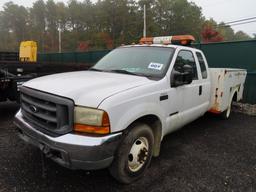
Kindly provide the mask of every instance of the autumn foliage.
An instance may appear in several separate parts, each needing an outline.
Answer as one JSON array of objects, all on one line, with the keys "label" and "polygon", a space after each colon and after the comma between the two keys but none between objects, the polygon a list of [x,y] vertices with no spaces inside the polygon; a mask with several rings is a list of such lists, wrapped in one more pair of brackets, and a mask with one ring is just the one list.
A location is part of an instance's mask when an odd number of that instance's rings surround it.
[{"label": "autumn foliage", "polygon": [[101,40],[104,42],[107,49],[113,49],[114,45],[113,43],[113,39],[110,37],[109,33],[103,32],[101,32],[100,35]]},{"label": "autumn foliage", "polygon": [[83,51],[88,51],[90,47],[90,45],[88,41],[81,41],[80,43],[79,41],[78,50],[78,51],[85,52]]},{"label": "autumn foliage", "polygon": [[213,28],[212,26],[205,26],[202,31],[201,33],[202,39],[202,40],[204,43],[215,42],[220,42],[224,40],[224,39],[220,33],[214,29]]}]

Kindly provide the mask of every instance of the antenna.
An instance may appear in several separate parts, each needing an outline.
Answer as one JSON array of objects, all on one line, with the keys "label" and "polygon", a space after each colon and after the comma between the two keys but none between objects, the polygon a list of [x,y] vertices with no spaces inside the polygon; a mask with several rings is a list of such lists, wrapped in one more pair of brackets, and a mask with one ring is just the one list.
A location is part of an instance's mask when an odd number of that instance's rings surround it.
[{"label": "antenna", "polygon": [[144,4],[144,24],[143,37],[146,37],[146,4]]}]

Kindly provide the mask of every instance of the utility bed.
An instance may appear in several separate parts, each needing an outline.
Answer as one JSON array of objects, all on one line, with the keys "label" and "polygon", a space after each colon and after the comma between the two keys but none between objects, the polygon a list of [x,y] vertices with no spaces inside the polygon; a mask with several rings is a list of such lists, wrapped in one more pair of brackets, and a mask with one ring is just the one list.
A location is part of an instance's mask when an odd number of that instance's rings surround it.
[{"label": "utility bed", "polygon": [[[242,100],[243,94],[244,85],[245,81],[247,72],[243,69],[220,68],[210,68],[212,85],[211,90],[211,99],[210,112],[216,113],[220,113],[224,111],[228,108],[228,105],[232,99],[236,101]],[[236,92],[238,93],[234,95],[235,91]]]}]

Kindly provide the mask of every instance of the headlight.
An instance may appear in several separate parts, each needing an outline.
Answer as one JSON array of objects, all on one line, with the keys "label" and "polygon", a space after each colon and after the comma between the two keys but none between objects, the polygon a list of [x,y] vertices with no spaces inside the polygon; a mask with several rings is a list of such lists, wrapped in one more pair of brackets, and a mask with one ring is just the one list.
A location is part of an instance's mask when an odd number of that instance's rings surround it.
[{"label": "headlight", "polygon": [[104,134],[108,134],[110,131],[110,124],[108,115],[105,111],[101,110],[84,107],[76,106],[74,112],[74,118],[75,122],[74,127],[74,131],[80,132],[93,133]]}]

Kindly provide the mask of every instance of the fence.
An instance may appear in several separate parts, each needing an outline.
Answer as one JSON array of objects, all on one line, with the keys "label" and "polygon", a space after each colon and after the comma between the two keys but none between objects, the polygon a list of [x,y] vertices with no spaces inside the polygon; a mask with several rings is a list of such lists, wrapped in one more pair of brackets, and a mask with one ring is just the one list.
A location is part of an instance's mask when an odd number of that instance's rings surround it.
[{"label": "fence", "polygon": [[[240,68],[247,69],[248,74],[247,76],[244,93],[244,102],[256,104],[256,44],[256,40],[249,41],[225,42],[218,43],[200,44],[194,44],[193,46],[199,49],[203,50],[207,58],[210,67],[221,67]],[[81,52],[61,53],[39,54],[39,62],[55,62],[62,63],[71,62],[75,64],[81,63],[92,64],[98,61],[98,60],[109,52],[109,50],[104,50],[102,51]]]},{"label": "fence", "polygon": [[58,53],[53,53],[39,54],[38,57],[38,61],[44,63],[42,62],[57,63],[72,63],[76,64],[79,63],[94,64],[95,63],[110,51],[111,50],[101,50],[103,51],[99,51],[81,52],[76,52]]}]

